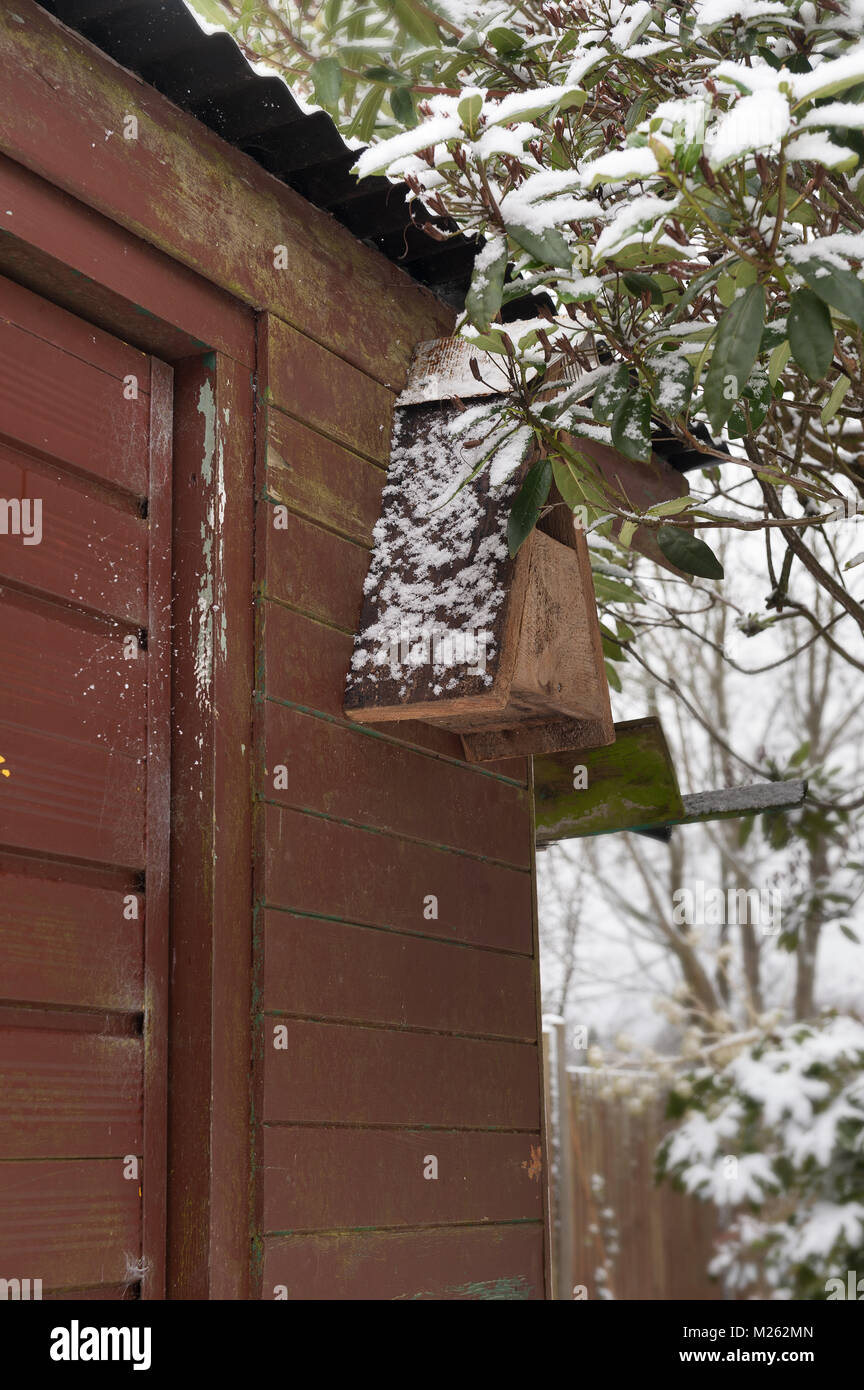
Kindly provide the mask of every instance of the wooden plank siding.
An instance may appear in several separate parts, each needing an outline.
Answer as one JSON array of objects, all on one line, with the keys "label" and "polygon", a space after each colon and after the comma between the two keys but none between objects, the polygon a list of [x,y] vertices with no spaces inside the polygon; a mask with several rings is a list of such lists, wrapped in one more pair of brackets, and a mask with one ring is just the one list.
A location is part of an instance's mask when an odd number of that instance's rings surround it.
[{"label": "wooden plank siding", "polygon": [[[158,1295],[163,1286],[167,941],[168,759],[172,370],[15,283],[0,278],[0,490],[5,514],[0,539],[0,753],[5,773],[0,786],[0,1247],[4,1275],[40,1278],[47,1298],[85,1287],[99,1296],[120,1297],[126,1289]],[[38,537],[8,524],[10,500],[41,507]]]},{"label": "wooden plank siding", "polygon": [[42,1161],[35,1172],[33,1163],[0,1163],[0,1206],[10,1214],[3,1228],[3,1263],[11,1269],[50,1269],[57,1291],[87,1289],[87,1299],[99,1285],[108,1296],[117,1297],[127,1277],[127,1254],[136,1251],[140,1243],[140,1196],[138,1183],[124,1179],[123,1166],[114,1160]]},{"label": "wooden plank siding", "polygon": [[[0,1171],[9,1216],[0,1245],[56,1263],[50,1297],[120,1298],[139,1285],[118,1250],[155,1255],[140,1287],[144,1296],[194,1298],[542,1299],[546,1294],[536,911],[533,889],[533,792],[525,759],[468,767],[457,735],[417,723],[361,728],[343,717],[342,694],[387,464],[393,403],[416,342],[452,332],[453,313],[384,258],[27,0],[0,14],[0,196],[0,269],[88,319],[68,370],[83,386],[93,324],[125,338],[115,380],[137,369],[142,400],[148,352],[175,366],[174,443],[170,1029],[164,1017],[168,980],[164,939],[145,953],[152,894],[164,906],[166,879],[152,861],[168,823],[143,829],[165,787],[164,751],[152,747],[152,652],[141,650],[127,689],[116,681],[116,653],[98,634],[152,626],[153,559],[145,541],[169,521],[143,517],[141,473],[127,467],[103,408],[78,413],[74,391],[52,433],[0,439],[0,495],[27,495],[30,468],[67,530],[45,534],[36,571],[28,551],[4,549],[14,603],[0,617],[16,680],[0,665],[0,689],[17,729],[32,716],[34,740],[65,718],[67,744],[90,753],[58,787],[44,748],[41,826],[53,841],[27,846],[19,791],[0,783],[9,861],[0,1065],[7,1058],[20,1119],[6,1129]],[[164,1063],[168,1052],[167,1186],[143,1183],[143,1219],[102,1166],[127,1153],[164,1163]],[[134,756],[157,774],[117,799],[111,784]],[[78,680],[86,654],[95,690],[62,706],[63,681]],[[134,891],[143,910],[124,937],[111,914]],[[21,661],[28,634],[42,651],[40,679],[25,683]],[[28,349],[49,373],[51,338],[32,320]],[[11,1032],[26,1037],[36,1079],[27,1093]],[[13,391],[6,401],[20,435],[38,426]],[[27,1190],[28,1165],[46,1174],[43,1208]],[[143,404],[133,424],[145,442],[154,422]],[[138,117],[139,140],[121,138],[125,115]],[[163,1034],[140,1029],[155,1001]],[[94,770],[103,776],[104,807],[97,812]],[[287,269],[273,264],[278,244],[288,246]],[[273,785],[275,763],[287,766],[286,785]],[[59,611],[76,617],[58,638]]]},{"label": "wooden plank siding", "polygon": [[450,1224],[427,1227],[420,1234],[395,1230],[382,1232],[334,1233],[272,1238],[265,1243],[263,1282],[271,1297],[317,1299],[364,1300],[368,1299],[458,1301],[485,1300],[507,1301],[534,1300],[542,1296],[544,1276],[542,1249],[534,1223],[486,1225]]},{"label": "wooden plank siding", "polygon": [[[269,1125],[264,1132],[264,1228],[271,1232],[349,1230],[356,1227],[403,1228],[475,1222],[481,1210],[490,1222],[503,1223],[541,1219],[541,1184],[525,1180],[530,1162],[530,1146],[524,1134],[470,1130],[459,1131]],[[432,1150],[440,1163],[438,1182],[417,1180]],[[488,1187],[490,1174],[495,1176],[494,1186]]]},{"label": "wooden plank siding", "polygon": [[541,1298],[545,1296],[536,940],[532,893],[532,809],[524,759],[479,768],[466,764],[458,736],[417,723],[363,728],[343,716],[343,691],[387,464],[394,395],[361,365],[349,364],[269,316],[260,327],[259,475],[256,514],[256,997],[257,1223],[263,1239],[261,1298]]}]

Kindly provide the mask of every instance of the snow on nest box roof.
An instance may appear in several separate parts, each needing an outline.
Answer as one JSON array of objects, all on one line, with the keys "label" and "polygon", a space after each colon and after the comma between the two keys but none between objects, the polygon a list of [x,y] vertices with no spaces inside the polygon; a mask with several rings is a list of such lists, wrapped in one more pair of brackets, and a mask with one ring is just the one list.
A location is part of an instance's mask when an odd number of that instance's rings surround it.
[{"label": "snow on nest box roof", "polygon": [[[509,393],[510,382],[501,360],[489,353],[478,350],[466,337],[451,337],[431,340],[417,344],[413,354],[406,383],[396,402],[399,407],[423,402],[444,400],[454,396],[464,399]],[[475,376],[471,368],[472,360],[476,365],[479,376]]]},{"label": "snow on nest box roof", "polygon": [[383,511],[374,531],[375,547],[366,582],[363,612],[348,680],[346,708],[361,708],[363,700],[374,694],[375,704],[425,703],[451,697],[457,689],[463,696],[484,694],[494,683],[506,606],[516,562],[510,558],[505,534],[509,507],[518,487],[518,474],[494,492],[488,469],[454,493],[461,452],[460,439],[450,430],[460,413],[456,405],[422,401],[396,410],[387,483],[383,491]]}]

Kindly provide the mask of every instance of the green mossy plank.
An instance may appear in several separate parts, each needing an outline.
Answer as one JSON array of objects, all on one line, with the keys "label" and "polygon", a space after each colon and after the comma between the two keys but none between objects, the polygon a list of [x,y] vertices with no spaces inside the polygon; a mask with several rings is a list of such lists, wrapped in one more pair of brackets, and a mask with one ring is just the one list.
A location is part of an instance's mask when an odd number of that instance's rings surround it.
[{"label": "green mossy plank", "polygon": [[[533,757],[537,840],[540,845],[562,839],[661,826],[684,818],[685,811],[671,757],[659,719],[652,717],[615,724],[616,742],[599,749],[574,751]],[[574,773],[582,767],[586,769],[587,785],[574,788]]]}]

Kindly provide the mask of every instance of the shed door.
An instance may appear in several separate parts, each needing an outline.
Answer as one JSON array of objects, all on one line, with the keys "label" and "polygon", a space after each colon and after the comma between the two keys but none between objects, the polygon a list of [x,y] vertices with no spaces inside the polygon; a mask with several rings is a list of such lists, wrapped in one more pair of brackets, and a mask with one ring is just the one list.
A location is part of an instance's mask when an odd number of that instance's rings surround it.
[{"label": "shed door", "polygon": [[172,370],[9,281],[0,280],[0,1279],[42,1281],[42,1297],[85,1291],[87,1297],[159,1296],[164,1267],[164,1008],[167,918],[171,394]]}]

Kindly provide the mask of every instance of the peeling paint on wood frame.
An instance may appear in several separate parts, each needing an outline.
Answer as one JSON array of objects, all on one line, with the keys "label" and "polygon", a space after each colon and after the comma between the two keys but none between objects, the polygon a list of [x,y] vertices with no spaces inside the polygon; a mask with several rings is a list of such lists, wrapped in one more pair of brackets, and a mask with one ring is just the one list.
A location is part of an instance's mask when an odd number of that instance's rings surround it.
[{"label": "peeling paint on wood frame", "polygon": [[204,431],[201,481],[207,492],[207,514],[200,527],[202,563],[197,603],[190,616],[195,654],[195,681],[201,708],[209,708],[212,700],[212,681],[214,654],[217,647],[222,660],[228,660],[224,553],[223,549],[226,497],[224,458],[225,452],[225,436],[230,424],[230,407],[223,408],[220,428],[212,382],[208,377],[201,385],[198,396],[197,410],[204,420]]}]

